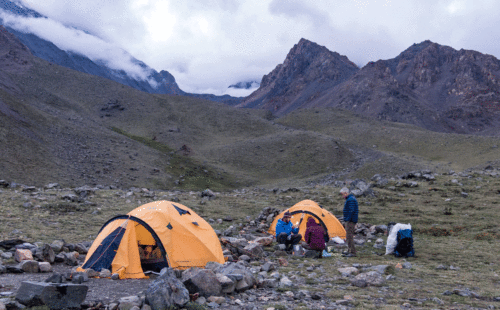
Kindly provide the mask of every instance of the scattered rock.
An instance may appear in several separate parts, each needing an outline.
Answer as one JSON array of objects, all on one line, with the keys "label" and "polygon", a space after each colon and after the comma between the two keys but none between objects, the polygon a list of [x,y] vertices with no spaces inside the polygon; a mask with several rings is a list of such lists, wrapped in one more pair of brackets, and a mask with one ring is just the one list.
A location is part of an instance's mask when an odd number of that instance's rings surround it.
[{"label": "scattered rock", "polygon": [[360,287],[371,286],[381,286],[385,283],[385,279],[383,278],[379,272],[373,271],[369,271],[369,272],[358,274],[351,283],[356,286]]},{"label": "scattered rock", "polygon": [[48,262],[40,262],[39,264],[38,262],[39,271],[43,273],[50,272],[52,272],[53,269],[51,264]]},{"label": "scattered rock", "polygon": [[213,295],[217,296],[221,293],[222,287],[215,273],[209,269],[191,268],[186,270],[182,274],[182,281],[184,285],[188,290],[190,294],[199,293],[200,296],[208,297]]},{"label": "scattered rock", "polygon": [[78,285],[66,283],[59,284],[42,282],[31,282],[27,281],[22,283],[15,297],[18,302],[28,307],[47,306],[51,309],[55,309],[80,308],[80,306],[85,299],[88,291],[88,287],[84,285]]},{"label": "scattered rock", "polygon": [[33,260],[24,260],[20,262],[20,267],[24,272],[29,273],[38,273],[39,271],[39,263]]},{"label": "scattered rock", "polygon": [[344,268],[339,268],[337,269],[341,274],[344,277],[346,277],[357,274],[358,273],[358,269],[354,267],[348,267]]},{"label": "scattered rock", "polygon": [[32,260],[34,259],[31,251],[27,249],[17,249],[15,252],[15,253],[14,257],[17,262],[21,262],[27,260]]},{"label": "scattered rock", "polygon": [[170,268],[164,268],[161,272],[159,277],[152,283],[146,291],[146,301],[152,310],[166,310],[175,307],[182,307],[190,301],[189,292],[182,283],[176,276],[174,270]]}]

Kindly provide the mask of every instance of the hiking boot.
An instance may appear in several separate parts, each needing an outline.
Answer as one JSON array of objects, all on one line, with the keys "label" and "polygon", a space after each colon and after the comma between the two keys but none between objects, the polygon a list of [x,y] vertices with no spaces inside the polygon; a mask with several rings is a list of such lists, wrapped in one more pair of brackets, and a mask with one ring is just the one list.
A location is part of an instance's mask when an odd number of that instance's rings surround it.
[{"label": "hiking boot", "polygon": [[348,251],[344,251],[340,254],[345,255],[349,254],[349,252]]},{"label": "hiking boot", "polygon": [[348,253],[349,254],[344,254],[341,256],[346,257],[356,257],[356,254]]}]

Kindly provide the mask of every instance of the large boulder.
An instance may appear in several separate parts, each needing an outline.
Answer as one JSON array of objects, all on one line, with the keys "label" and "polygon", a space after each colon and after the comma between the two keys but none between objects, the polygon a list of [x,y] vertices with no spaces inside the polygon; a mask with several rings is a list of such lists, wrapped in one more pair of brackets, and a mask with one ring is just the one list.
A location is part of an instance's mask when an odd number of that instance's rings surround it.
[{"label": "large boulder", "polygon": [[235,291],[236,283],[228,277],[224,275],[220,274],[216,274],[217,279],[219,282],[221,286],[221,292],[224,294],[230,294],[234,292]]},{"label": "large boulder", "polygon": [[78,252],[70,252],[68,253],[62,253],[65,257],[65,263],[70,266],[77,266],[79,265],[78,258]]},{"label": "large boulder", "polygon": [[253,288],[257,284],[257,280],[254,276],[250,269],[246,267],[241,263],[227,263],[220,267],[216,269],[216,272],[226,276],[235,282],[236,282],[235,291],[241,292]]},{"label": "large boulder", "polygon": [[39,271],[39,264],[37,261],[33,260],[25,260],[20,262],[19,265],[20,267],[24,272],[29,273],[38,273]]},{"label": "large boulder", "polygon": [[119,302],[118,310],[131,310],[135,308],[140,309],[142,305],[141,297],[137,296],[127,296],[129,297],[124,297],[120,298],[118,302]]},{"label": "large boulder", "polygon": [[249,244],[243,248],[244,252],[252,256],[253,257],[260,257],[262,256],[264,252],[263,248],[260,244],[256,243],[251,243]]},{"label": "large boulder", "polygon": [[75,244],[75,251],[79,253],[80,254],[86,254],[88,253],[88,249],[86,245],[83,243],[79,243]]},{"label": "large boulder", "polygon": [[8,239],[10,240],[6,240],[0,241],[0,247],[4,248],[4,249],[8,250],[16,246],[17,245],[25,243],[26,242],[20,239]]},{"label": "large boulder", "polygon": [[207,297],[220,295],[222,290],[221,284],[218,280],[216,274],[210,269],[191,268],[186,270],[182,274],[182,281],[184,285],[188,290],[192,294],[197,293],[201,296]]},{"label": "large boulder", "polygon": [[54,263],[55,259],[55,253],[51,246],[47,244],[44,244],[39,247],[35,248],[33,251],[33,256],[39,261],[45,262]]},{"label": "large boulder", "polygon": [[176,277],[174,269],[168,268],[164,268],[158,277],[149,287],[146,291],[146,303],[150,306],[152,310],[164,310],[178,307],[182,307],[190,301],[189,292],[180,280]]},{"label": "large boulder", "polygon": [[56,253],[54,254],[59,254],[62,250],[63,246],[65,245],[65,241],[63,240],[54,240],[50,246],[53,250]]},{"label": "large boulder", "polygon": [[21,262],[27,260],[32,260],[34,259],[32,253],[29,249],[16,249],[14,257],[17,262]]},{"label": "large boulder", "polygon": [[21,286],[16,295],[16,301],[28,307],[47,306],[51,309],[61,309],[76,308],[80,309],[82,303],[86,298],[88,287],[84,285],[78,285],[67,283],[55,284],[57,283],[35,282],[26,281],[21,283]]},{"label": "large boulder", "polygon": [[273,242],[273,237],[271,236],[269,237],[259,237],[253,240],[253,242],[260,244],[262,246],[270,246]]}]

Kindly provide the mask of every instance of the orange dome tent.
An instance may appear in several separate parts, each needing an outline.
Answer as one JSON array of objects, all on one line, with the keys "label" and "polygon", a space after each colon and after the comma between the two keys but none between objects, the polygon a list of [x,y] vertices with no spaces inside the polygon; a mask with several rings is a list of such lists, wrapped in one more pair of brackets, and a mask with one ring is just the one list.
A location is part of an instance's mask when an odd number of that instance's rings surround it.
[{"label": "orange dome tent", "polygon": [[156,258],[152,263],[156,268],[169,267],[180,269],[186,269],[192,267],[205,267],[206,263],[213,261],[214,262],[224,263],[224,258],[219,240],[212,227],[202,218],[190,209],[178,203],[167,201],[156,201],[141,206],[133,210],[126,215],[120,215],[111,219],[104,224],[89,250],[84,263],[79,269],[93,269],[97,271],[108,268],[113,273],[118,273],[121,279],[126,278],[147,278],[143,270],[145,266],[150,267],[140,255],[139,246],[156,245],[161,253],[161,258]]},{"label": "orange dome tent", "polygon": [[290,220],[294,225],[299,223],[299,232],[303,237],[304,241],[307,220],[312,217],[327,231],[329,238],[338,237],[345,239],[346,235],[345,229],[339,221],[333,214],[319,206],[317,203],[311,200],[304,200],[285,210],[274,219],[268,231],[271,234],[275,235],[275,230],[278,219],[281,219],[286,211],[290,212],[292,216]]}]

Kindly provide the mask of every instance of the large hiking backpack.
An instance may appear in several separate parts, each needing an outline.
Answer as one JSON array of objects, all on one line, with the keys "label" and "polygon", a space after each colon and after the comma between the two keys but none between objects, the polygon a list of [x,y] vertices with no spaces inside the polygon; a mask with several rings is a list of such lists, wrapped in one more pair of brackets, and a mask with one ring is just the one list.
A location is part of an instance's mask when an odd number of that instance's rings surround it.
[{"label": "large hiking backpack", "polygon": [[397,232],[397,244],[394,250],[394,255],[397,257],[413,257],[414,255],[412,229],[402,229]]}]

